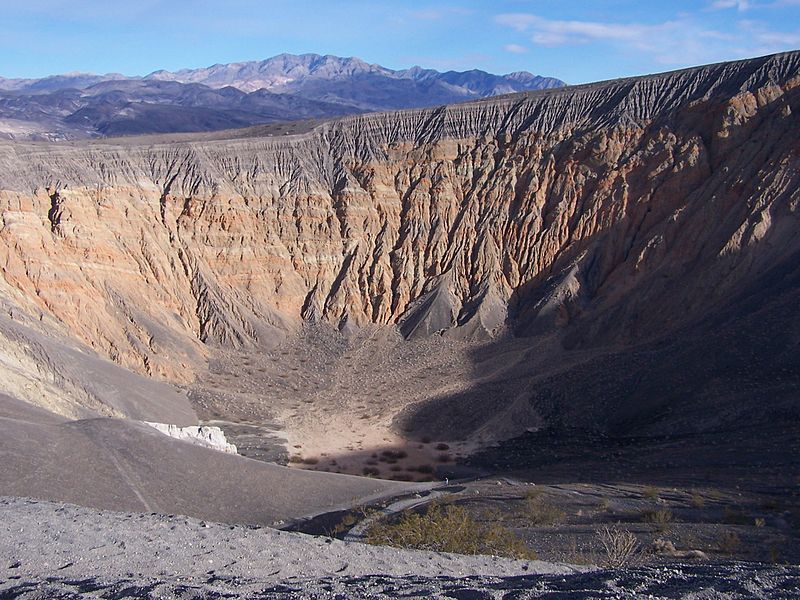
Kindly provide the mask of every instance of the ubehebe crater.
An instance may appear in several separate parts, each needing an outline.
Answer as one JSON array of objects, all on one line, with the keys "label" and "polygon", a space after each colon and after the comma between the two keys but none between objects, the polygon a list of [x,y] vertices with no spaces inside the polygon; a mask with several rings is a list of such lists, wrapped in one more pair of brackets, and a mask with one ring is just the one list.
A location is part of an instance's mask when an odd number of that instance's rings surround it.
[{"label": "ubehebe crater", "polygon": [[[561,436],[657,439],[721,435],[730,443],[797,445],[800,392],[800,52],[644,77],[521,94],[452,106],[346,117],[292,136],[267,136],[258,128],[225,136],[0,144],[0,430],[0,492],[121,510],[177,513],[232,522],[273,523],[395,493],[408,483],[458,474],[470,457],[542,432]],[[175,441],[142,422],[221,427],[245,458]],[[792,457],[763,466],[781,476],[797,476]],[[519,451],[512,466],[531,468],[538,457]],[[703,462],[702,452],[687,462],[687,470]]]}]

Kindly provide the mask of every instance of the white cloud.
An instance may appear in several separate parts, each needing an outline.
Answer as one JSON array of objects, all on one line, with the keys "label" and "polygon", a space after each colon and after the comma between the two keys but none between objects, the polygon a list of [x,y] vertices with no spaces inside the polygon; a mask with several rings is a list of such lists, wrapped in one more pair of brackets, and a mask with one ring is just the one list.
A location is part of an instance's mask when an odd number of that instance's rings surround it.
[{"label": "white cloud", "polygon": [[[717,30],[700,25],[689,15],[681,15],[675,19],[653,24],[549,19],[528,12],[496,15],[495,21],[517,31],[535,45],[552,47],[591,44],[601,44],[626,53],[642,53],[658,64],[670,66],[682,66],[775,53],[800,47],[800,28],[793,31],[776,31],[762,21],[740,20],[735,29]],[[718,0],[717,4],[727,2],[743,11],[754,6],[749,0]],[[800,0],[777,0],[784,3],[800,4]]]},{"label": "white cloud", "polygon": [[713,9],[729,9],[734,8],[741,12],[745,12],[751,8],[751,4],[749,0],[715,0],[710,7]]},{"label": "white cloud", "polygon": [[671,65],[696,63],[722,58],[716,51],[721,44],[731,38],[730,34],[698,26],[687,17],[655,24],[583,21],[577,20],[551,20],[531,14],[516,14],[498,15],[495,21],[527,35],[534,44],[544,46],[557,46],[596,43],[606,43],[624,50],[646,53],[660,64]]},{"label": "white cloud", "polygon": [[800,47],[800,29],[793,32],[785,32],[773,31],[764,22],[749,20],[740,20],[737,25],[747,41],[747,55],[766,55]]},{"label": "white cloud", "polygon": [[528,48],[522,45],[516,44],[508,44],[503,47],[507,52],[518,54],[526,54],[529,50]]},{"label": "white cloud", "polygon": [[740,12],[762,9],[770,9],[788,7],[800,6],[800,0],[775,0],[763,2],[759,2],[751,0],[714,0],[709,7],[712,10],[736,9]]}]

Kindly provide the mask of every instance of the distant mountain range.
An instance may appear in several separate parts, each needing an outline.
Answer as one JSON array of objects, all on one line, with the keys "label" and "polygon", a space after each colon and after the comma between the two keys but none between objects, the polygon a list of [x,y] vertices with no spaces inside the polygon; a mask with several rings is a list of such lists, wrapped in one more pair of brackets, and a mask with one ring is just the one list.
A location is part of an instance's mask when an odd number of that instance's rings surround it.
[{"label": "distant mountain range", "polygon": [[564,86],[562,81],[525,72],[496,75],[479,70],[442,72],[418,67],[396,71],[358,59],[314,54],[282,54],[266,60],[216,65],[207,68],[155,72],[143,77],[127,77],[117,73],[102,75],[72,73],[37,79],[0,79],[0,138],[61,140],[101,136],[219,130],[280,121],[327,118],[361,112],[432,106],[509,93]]}]

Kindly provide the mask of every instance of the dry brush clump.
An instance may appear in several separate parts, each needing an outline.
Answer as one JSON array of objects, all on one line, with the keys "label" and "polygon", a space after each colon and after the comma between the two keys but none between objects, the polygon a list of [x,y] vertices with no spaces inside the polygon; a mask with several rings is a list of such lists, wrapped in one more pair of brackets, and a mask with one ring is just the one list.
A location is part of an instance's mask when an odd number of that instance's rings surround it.
[{"label": "dry brush clump", "polygon": [[736,553],[742,548],[742,541],[737,532],[726,530],[721,533],[717,541],[717,545],[720,552],[731,555]]},{"label": "dry brush clump", "polygon": [[658,530],[666,530],[674,520],[674,514],[668,509],[663,509],[643,508],[640,513],[642,522],[654,524]]},{"label": "dry brush clump", "polygon": [[484,554],[520,559],[534,560],[538,555],[510,530],[497,523],[484,523],[474,520],[464,507],[453,505],[444,505],[439,501],[434,501],[423,514],[408,509],[395,519],[384,518],[372,525],[367,532],[366,541],[372,544],[469,555]]},{"label": "dry brush clump", "polygon": [[636,535],[629,531],[615,526],[605,526],[596,532],[602,551],[600,559],[601,565],[611,568],[621,568],[635,565],[640,563],[642,554]]},{"label": "dry brush clump", "polygon": [[643,497],[650,500],[658,500],[660,497],[660,489],[654,486],[650,485],[644,487],[643,492]]},{"label": "dry brush clump", "polygon": [[706,504],[706,500],[704,496],[699,492],[695,490],[691,493],[691,497],[690,502],[691,506],[695,508],[704,508]]},{"label": "dry brush clump", "polygon": [[524,506],[521,512],[522,516],[533,525],[554,525],[563,522],[566,517],[565,511],[558,507],[543,500],[542,493],[538,490],[532,490],[526,493],[524,500]]}]

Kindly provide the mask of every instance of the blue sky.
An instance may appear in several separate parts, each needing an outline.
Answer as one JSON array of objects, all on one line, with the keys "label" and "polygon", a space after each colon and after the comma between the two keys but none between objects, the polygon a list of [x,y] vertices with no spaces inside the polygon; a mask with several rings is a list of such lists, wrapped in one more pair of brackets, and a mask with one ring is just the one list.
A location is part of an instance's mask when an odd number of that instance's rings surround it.
[{"label": "blue sky", "polygon": [[576,83],[653,72],[800,48],[800,0],[516,0],[435,2],[304,0],[0,0],[0,77],[34,77],[73,71],[138,75],[162,68],[171,70],[230,62],[262,59],[283,52],[311,52],[359,57],[394,69],[418,65],[442,70],[478,68],[498,73],[526,70]]}]

